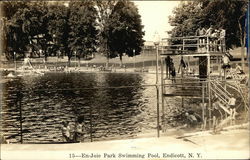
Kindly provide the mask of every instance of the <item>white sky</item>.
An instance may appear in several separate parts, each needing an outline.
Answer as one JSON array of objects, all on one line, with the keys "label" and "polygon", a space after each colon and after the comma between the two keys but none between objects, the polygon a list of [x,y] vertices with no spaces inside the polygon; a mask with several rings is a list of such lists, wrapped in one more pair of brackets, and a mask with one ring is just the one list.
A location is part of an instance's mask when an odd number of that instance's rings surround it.
[{"label": "white sky", "polygon": [[171,26],[169,25],[168,20],[169,15],[172,15],[172,12],[173,8],[177,6],[180,2],[181,1],[140,1],[136,0],[138,1],[134,1],[135,5],[138,7],[139,13],[141,16],[143,26],[144,24],[144,29],[145,33],[144,40],[148,41],[152,41],[154,38],[155,32],[159,32],[158,33],[160,36],[160,38],[164,38],[168,36],[167,35],[166,31],[167,31],[171,30]]}]

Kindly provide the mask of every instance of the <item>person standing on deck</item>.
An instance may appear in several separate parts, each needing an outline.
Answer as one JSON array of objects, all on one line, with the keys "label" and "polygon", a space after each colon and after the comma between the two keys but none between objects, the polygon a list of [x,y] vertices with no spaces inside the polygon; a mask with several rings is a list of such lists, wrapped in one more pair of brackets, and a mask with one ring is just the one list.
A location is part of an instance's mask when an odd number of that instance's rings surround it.
[{"label": "person standing on deck", "polygon": [[206,31],[205,28],[198,28],[196,31],[196,36],[199,36],[199,47],[203,47],[204,44],[205,46],[205,37],[201,37],[206,35]]},{"label": "person standing on deck", "polygon": [[213,40],[212,35],[214,32],[214,28],[212,24],[206,31],[206,36],[208,37],[207,41],[208,40],[207,42],[209,46],[208,47],[208,51],[212,50],[211,49],[211,45],[213,44]]},{"label": "person standing on deck", "polygon": [[180,68],[183,73],[185,69],[186,71],[187,65],[184,60],[182,56],[180,62],[180,64],[178,69],[178,73],[180,73]]},{"label": "person standing on deck", "polygon": [[212,51],[218,51],[218,41],[219,43],[218,39],[220,38],[220,31],[217,29],[216,28],[212,34]]},{"label": "person standing on deck", "polygon": [[226,48],[225,42],[226,30],[224,29],[220,29],[219,32],[220,32],[219,35],[220,47],[220,51],[225,52],[226,51],[225,47]]},{"label": "person standing on deck", "polygon": [[222,58],[222,64],[223,62],[222,68],[225,69],[232,67],[230,65],[230,60],[228,56],[227,55],[223,55]]},{"label": "person standing on deck", "polygon": [[170,70],[171,60],[170,56],[168,56],[165,58],[166,68],[166,78],[169,78],[170,76]]},{"label": "person standing on deck", "polygon": [[175,68],[174,65],[171,71],[172,81],[172,83],[176,83],[176,78],[175,80],[176,74]]},{"label": "person standing on deck", "polygon": [[222,68],[224,72],[224,77],[226,78],[227,69],[230,69],[231,68],[230,64],[230,60],[228,56],[225,54],[222,56]]},{"label": "person standing on deck", "polygon": [[171,74],[172,76],[172,72],[174,68],[175,70],[174,66],[174,63],[172,58],[170,58],[169,72],[169,78]]}]

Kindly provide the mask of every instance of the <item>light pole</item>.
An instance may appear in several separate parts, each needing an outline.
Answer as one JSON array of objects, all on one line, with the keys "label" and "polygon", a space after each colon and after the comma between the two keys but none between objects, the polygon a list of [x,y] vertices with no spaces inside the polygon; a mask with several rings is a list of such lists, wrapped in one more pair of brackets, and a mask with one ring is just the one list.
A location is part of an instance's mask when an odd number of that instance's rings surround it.
[{"label": "light pole", "polygon": [[156,82],[157,98],[157,137],[161,136],[160,135],[160,126],[159,122],[160,122],[159,106],[159,88],[158,73],[158,65],[159,67],[158,61],[159,57],[158,56],[158,52],[159,48],[160,38],[158,33],[155,33],[154,40],[154,44],[156,48]]}]

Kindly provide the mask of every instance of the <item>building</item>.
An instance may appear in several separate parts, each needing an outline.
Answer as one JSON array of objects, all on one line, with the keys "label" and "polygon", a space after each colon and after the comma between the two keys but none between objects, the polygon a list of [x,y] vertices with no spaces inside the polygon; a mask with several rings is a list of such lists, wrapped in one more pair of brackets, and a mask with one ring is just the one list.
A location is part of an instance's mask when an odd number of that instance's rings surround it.
[{"label": "building", "polygon": [[[145,41],[144,44],[144,54],[155,54],[155,46],[153,41]],[[166,50],[168,47],[168,41],[166,40],[162,40],[159,45],[159,49],[160,51],[162,50]]]}]

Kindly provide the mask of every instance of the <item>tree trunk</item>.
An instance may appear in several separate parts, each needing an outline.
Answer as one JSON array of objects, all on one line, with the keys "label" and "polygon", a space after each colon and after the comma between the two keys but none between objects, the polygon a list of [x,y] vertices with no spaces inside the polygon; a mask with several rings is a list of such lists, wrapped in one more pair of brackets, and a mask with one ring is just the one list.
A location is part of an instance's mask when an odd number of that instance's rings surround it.
[{"label": "tree trunk", "polygon": [[106,58],[107,58],[106,60],[106,64],[105,68],[108,68],[109,66],[109,59],[110,55],[109,57],[109,52],[106,53]]},{"label": "tree trunk", "polygon": [[68,56],[68,67],[72,66],[71,65],[71,58],[72,57]]},{"label": "tree trunk", "polygon": [[120,62],[120,67],[124,66],[123,65],[122,58],[122,54],[119,54]]},{"label": "tree trunk", "polygon": [[44,59],[46,63],[47,61],[47,59],[48,55],[46,50],[44,50]]}]

